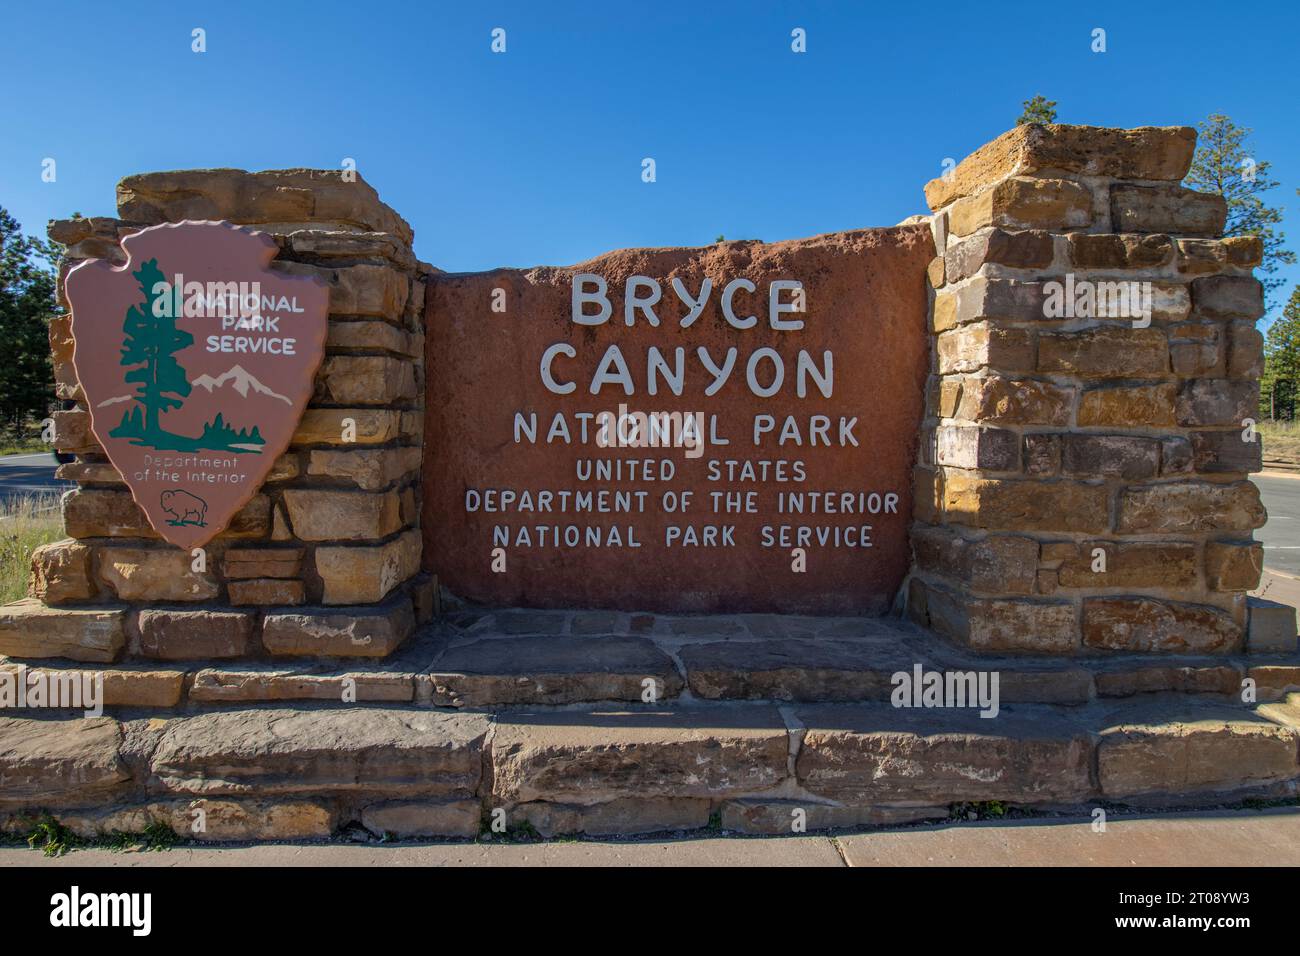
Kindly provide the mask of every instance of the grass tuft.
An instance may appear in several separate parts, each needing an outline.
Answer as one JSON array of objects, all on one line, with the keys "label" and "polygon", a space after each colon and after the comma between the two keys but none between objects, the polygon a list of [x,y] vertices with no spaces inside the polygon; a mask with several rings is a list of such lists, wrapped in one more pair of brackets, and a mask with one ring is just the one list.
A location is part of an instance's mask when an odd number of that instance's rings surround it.
[{"label": "grass tuft", "polygon": [[1268,460],[1300,465],[1300,422],[1278,421],[1262,421],[1257,424],[1256,430],[1263,445],[1263,457]]},{"label": "grass tuft", "polygon": [[59,507],[59,494],[43,494],[17,497],[0,504],[0,604],[22,599],[26,593],[31,554],[37,547],[60,539],[64,536],[62,519]]}]

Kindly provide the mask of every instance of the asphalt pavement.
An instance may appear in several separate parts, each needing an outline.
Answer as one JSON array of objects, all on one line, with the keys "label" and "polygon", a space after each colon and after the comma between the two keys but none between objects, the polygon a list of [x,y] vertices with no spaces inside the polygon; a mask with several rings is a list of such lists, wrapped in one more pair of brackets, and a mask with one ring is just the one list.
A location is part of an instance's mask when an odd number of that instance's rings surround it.
[{"label": "asphalt pavement", "polygon": [[69,482],[57,480],[53,475],[58,463],[53,454],[48,452],[0,456],[0,510],[5,510],[12,499],[27,495],[42,494],[60,494],[74,486]]},{"label": "asphalt pavement", "polygon": [[1255,537],[1264,543],[1264,563],[1267,568],[1290,575],[1300,576],[1300,474],[1269,472],[1255,475],[1253,479],[1259,488],[1263,502],[1268,512],[1268,521],[1264,527],[1255,532]]}]

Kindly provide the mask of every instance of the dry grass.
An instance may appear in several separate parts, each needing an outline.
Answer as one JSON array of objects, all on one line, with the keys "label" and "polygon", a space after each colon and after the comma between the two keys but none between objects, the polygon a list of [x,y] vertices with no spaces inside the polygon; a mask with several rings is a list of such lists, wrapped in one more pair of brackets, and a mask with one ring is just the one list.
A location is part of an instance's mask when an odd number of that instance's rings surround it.
[{"label": "dry grass", "polygon": [[52,494],[26,496],[10,499],[0,505],[0,604],[17,600],[25,596],[31,555],[38,546],[63,538],[63,528],[59,507],[59,495]]},{"label": "dry grass", "polygon": [[1280,461],[1300,465],[1300,422],[1274,421],[1263,421],[1256,426],[1263,443],[1263,456],[1265,460]]}]

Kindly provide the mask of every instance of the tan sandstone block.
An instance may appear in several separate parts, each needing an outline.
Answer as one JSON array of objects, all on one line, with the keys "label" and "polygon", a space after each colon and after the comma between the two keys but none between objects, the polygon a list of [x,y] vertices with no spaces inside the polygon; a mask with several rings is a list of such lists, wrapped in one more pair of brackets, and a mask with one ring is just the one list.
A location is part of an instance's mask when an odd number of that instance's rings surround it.
[{"label": "tan sandstone block", "polygon": [[194,572],[190,552],[172,548],[124,548],[110,547],[101,550],[98,557],[98,574],[101,581],[121,599],[127,601],[175,601],[194,602],[210,600],[219,594],[219,586],[210,572]]},{"label": "tan sandstone block", "polygon": [[1187,174],[1195,148],[1196,130],[1190,127],[1145,127],[1125,129],[1058,124],[1020,124],[965,158],[947,177],[934,179],[924,187],[930,209],[937,210],[1002,178],[1045,170],[1055,170],[1091,176],[1104,176],[1118,179],[1179,181]]},{"label": "tan sandstone block", "polygon": [[314,449],[309,453],[308,474],[348,479],[364,490],[375,491],[385,488],[406,475],[418,470],[421,461],[422,449],[414,446],[373,449],[362,448],[350,450]]},{"label": "tan sandstone block", "polygon": [[1013,373],[1033,370],[1035,350],[1033,334],[1027,330],[998,328],[982,322],[942,332],[938,337],[938,351],[939,369],[942,374],[961,372],[974,372],[986,366],[994,370]]},{"label": "tan sandstone block", "polygon": [[1253,541],[1212,541],[1205,544],[1205,570],[1207,587],[1217,591],[1249,591],[1258,587],[1263,567],[1263,544]]},{"label": "tan sandstone block", "polygon": [[140,610],[138,617],[139,638],[139,653],[145,657],[164,660],[179,660],[240,657],[250,652],[255,616],[251,611],[152,609]]},{"label": "tan sandstone block", "polygon": [[70,409],[55,411],[51,417],[54,424],[54,447],[61,451],[72,453],[86,453],[103,454],[103,449],[91,431],[89,414],[82,408]]},{"label": "tan sandstone block", "polygon": [[[1194,544],[1187,542],[1123,542],[1092,540],[1078,543],[1076,551],[1063,560],[1058,570],[1060,586],[1071,588],[1182,588],[1194,586],[1197,580],[1197,550]],[[1104,564],[1098,562],[1097,550],[1102,552]],[[1104,571],[1093,571],[1094,566],[1104,567]]]},{"label": "tan sandstone block", "polygon": [[417,393],[413,363],[408,360],[385,356],[357,355],[334,355],[326,358],[319,375],[329,400],[335,403],[353,405],[386,405],[414,398]]},{"label": "tan sandstone block", "polygon": [[305,603],[305,589],[303,581],[277,578],[255,578],[228,582],[229,601],[232,605],[287,606],[299,605]]},{"label": "tan sandstone block", "polygon": [[385,321],[352,321],[330,320],[326,344],[327,349],[346,349],[384,351],[407,357],[415,357],[412,342],[412,336],[407,332]]},{"label": "tan sandstone block", "polygon": [[1115,427],[1166,427],[1175,425],[1175,406],[1177,399],[1177,386],[1173,381],[1143,385],[1098,387],[1085,390],[1081,395],[1077,421],[1080,426]]},{"label": "tan sandstone block", "polygon": [[1248,531],[1262,526],[1266,518],[1257,487],[1247,480],[1224,484],[1196,481],[1181,481],[1125,489],[1121,492],[1118,529],[1121,533],[1196,533],[1210,531]]},{"label": "tan sandstone block", "polygon": [[1152,328],[1128,328],[1102,327],[1079,332],[1044,334],[1039,336],[1038,367],[1039,372],[1095,378],[1136,378],[1165,375],[1170,371],[1168,345],[1164,331]]},{"label": "tan sandstone block", "polygon": [[986,263],[1016,268],[1043,268],[1051,264],[1053,258],[1054,242],[1052,234],[1042,230],[1023,230],[1013,231],[997,228],[979,231],[948,247],[945,253],[944,274],[951,283],[975,275]]},{"label": "tan sandstone block", "polygon": [[246,669],[236,665],[202,669],[195,675],[189,696],[192,701],[252,702],[257,701],[319,700],[350,703],[369,702],[411,702],[414,696],[413,678],[411,674],[362,672],[323,674],[312,673],[313,663],[305,674],[302,670],[253,665]]},{"label": "tan sandstone block", "polygon": [[1177,241],[1179,259],[1178,272],[1190,275],[1205,275],[1223,271],[1228,267],[1248,269],[1258,266],[1262,260],[1263,244],[1258,236],[1237,236],[1219,240],[1195,239],[1181,239]]},{"label": "tan sandstone block", "polygon": [[1111,206],[1112,226],[1116,232],[1175,234],[1181,236],[1217,237],[1222,234],[1226,217],[1226,203],[1222,196],[1194,191],[1177,185],[1143,186],[1116,184],[1111,187]]},{"label": "tan sandstone block", "polygon": [[1191,284],[1192,297],[1196,315],[1201,318],[1246,320],[1252,322],[1263,316],[1265,311],[1263,286],[1260,280],[1247,276],[1213,276],[1195,279]]},{"label": "tan sandstone block", "polygon": [[968,539],[948,528],[918,528],[913,532],[912,541],[917,567],[953,578],[977,591],[1011,594],[1029,594],[1034,592],[1039,556],[1038,542],[1030,538],[1012,535],[992,535],[979,539]]},{"label": "tan sandstone block", "polygon": [[358,230],[391,233],[409,245],[413,235],[411,228],[360,176],[345,181],[342,170],[291,169],[251,172],[235,169],[202,169],[139,174],[124,178],[117,186],[117,211],[123,219],[151,222],[211,219],[253,224],[318,220],[348,224]]},{"label": "tan sandstone block", "polygon": [[278,656],[349,657],[386,657],[398,648],[415,627],[413,607],[409,598],[403,596],[379,606],[297,610],[267,613],[263,620],[262,642],[270,654]]},{"label": "tan sandstone block", "polygon": [[353,442],[360,444],[381,444],[395,439],[403,435],[402,412],[393,409],[355,408],[341,409],[309,408],[303,415],[292,439],[293,445],[306,445],[321,444],[347,446],[344,435],[351,433]]},{"label": "tan sandstone block", "polygon": [[1145,653],[1156,652],[1179,653],[1230,653],[1238,649],[1242,638],[1242,630],[1227,613],[1209,606],[1186,604],[1147,598],[1107,598],[1086,598],[1083,603],[1083,640],[1085,645],[1099,650]]},{"label": "tan sandstone block", "polygon": [[958,470],[946,470],[944,477],[943,500],[945,518],[954,523],[996,530],[1103,532],[1109,527],[1109,492],[1105,486],[1065,480],[1047,481],[994,479],[979,478]]},{"label": "tan sandstone block", "polygon": [[362,809],[361,822],[366,829],[380,836],[391,835],[401,839],[424,837],[449,837],[472,838],[478,835],[482,822],[482,805],[473,800],[439,802],[427,801],[394,801],[372,804]]},{"label": "tan sandstone block", "polygon": [[1065,180],[1029,178],[1005,179],[976,194],[957,201],[949,211],[949,225],[954,236],[966,236],[985,226],[995,226],[1028,229],[1062,230],[1089,226],[1092,218],[1093,200],[1091,190],[1081,185]]},{"label": "tan sandstone block", "polygon": [[932,288],[939,289],[945,284],[945,264],[942,256],[936,256],[930,263],[927,269],[927,278]]},{"label": "tan sandstone block", "polygon": [[227,579],[264,578],[296,578],[300,572],[303,553],[303,548],[272,547],[268,548],[232,548],[227,550],[222,559],[222,574]]},{"label": "tan sandstone block", "polygon": [[930,624],[934,629],[979,651],[988,653],[1069,654],[1076,650],[1078,639],[1078,615],[1073,603],[1022,599],[978,599],[940,588],[929,588],[927,596]]},{"label": "tan sandstone block", "polygon": [[56,468],[55,477],[61,480],[85,483],[122,485],[123,481],[117,470],[109,463],[79,459],[61,464]]},{"label": "tan sandstone block", "polygon": [[286,489],[283,497],[295,535],[300,539],[311,541],[366,540],[383,538],[401,528],[400,498],[396,492],[370,493],[358,491],[323,489]]},{"label": "tan sandstone block", "polygon": [[1173,241],[1166,235],[1071,233],[1068,238],[1070,260],[1075,267],[1083,269],[1151,269],[1158,268],[1172,261],[1174,253]]},{"label": "tan sandstone block", "polygon": [[409,280],[406,275],[386,265],[362,264],[330,268],[302,263],[281,261],[275,264],[278,271],[297,276],[314,276],[326,284],[330,293],[329,306],[331,314],[343,316],[373,316],[398,322],[403,315],[409,290]]},{"label": "tan sandstone block", "polygon": [[[160,822],[178,834],[202,842],[233,842],[287,840],[323,840],[331,836],[336,816],[334,808],[324,802],[217,799],[155,801],[142,805],[60,811],[57,816],[60,823],[80,836],[90,838],[116,833],[140,833]],[[201,811],[204,828],[196,833],[193,827]]]},{"label": "tan sandstone block", "polygon": [[29,596],[50,605],[82,602],[92,599],[98,591],[92,577],[92,549],[71,538],[39,546],[32,554],[27,592]]},{"label": "tan sandstone block", "polygon": [[125,644],[125,608],[54,608],[30,599],[0,606],[0,654],[22,658],[50,658],[61,657],[79,661],[112,662]]},{"label": "tan sandstone block", "polygon": [[[63,679],[80,680],[87,676],[102,678],[102,704],[106,707],[174,707],[181,701],[186,673],[182,670],[161,670],[135,664],[118,664],[108,669],[80,669],[60,670],[44,668],[26,668],[27,674],[42,673],[54,680]],[[17,671],[17,664],[0,665],[0,669]]]},{"label": "tan sandstone block", "polygon": [[420,569],[421,539],[419,531],[411,530],[384,544],[375,546],[317,547],[315,554],[316,569],[324,585],[323,602],[329,605],[362,604],[380,601],[395,587],[415,574]]},{"label": "tan sandstone block", "polygon": [[1158,701],[1138,713],[1119,711],[1117,723],[1100,729],[1097,757],[1098,780],[1105,795],[1112,799],[1154,794],[1186,800],[1196,792],[1227,792],[1289,780],[1296,776],[1296,729],[1277,725],[1240,707],[1202,704],[1189,700]]},{"label": "tan sandstone block", "polygon": [[1264,365],[1263,349],[1264,345],[1264,337],[1255,327],[1253,322],[1233,322],[1228,325],[1227,347],[1228,351],[1227,370],[1229,378],[1257,380],[1261,377]]}]

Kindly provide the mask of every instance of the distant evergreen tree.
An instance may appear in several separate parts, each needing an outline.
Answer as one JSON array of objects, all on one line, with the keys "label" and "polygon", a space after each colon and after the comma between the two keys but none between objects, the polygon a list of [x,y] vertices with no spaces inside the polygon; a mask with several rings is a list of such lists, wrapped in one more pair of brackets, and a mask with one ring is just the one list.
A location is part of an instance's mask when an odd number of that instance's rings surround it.
[{"label": "distant evergreen tree", "polygon": [[1283,210],[1266,205],[1261,196],[1279,185],[1268,176],[1272,164],[1258,159],[1248,141],[1252,129],[1236,126],[1228,116],[1215,113],[1199,124],[1198,146],[1184,185],[1190,188],[1223,196],[1228,206],[1224,236],[1259,236],[1263,244],[1263,260],[1259,268],[1270,309],[1278,303],[1272,295],[1283,283],[1283,279],[1271,277],[1281,265],[1296,262],[1295,253],[1285,248],[1285,235],[1279,228]]},{"label": "distant evergreen tree", "polygon": [[4,344],[4,361],[0,363],[0,427],[18,437],[30,437],[37,421],[47,416],[54,395],[48,325],[50,318],[59,313],[56,302],[54,261],[58,254],[54,245],[24,236],[20,224],[0,206],[0,339]]},{"label": "distant evergreen tree", "polygon": [[1265,339],[1265,366],[1261,381],[1261,415],[1294,421],[1300,396],[1300,286],[1296,286],[1281,316],[1270,326]]},{"label": "distant evergreen tree", "polygon": [[1056,110],[1057,102],[1048,100],[1040,94],[1036,94],[1031,100],[1027,100],[1022,103],[1023,109],[1022,113],[1016,121],[1016,125],[1023,125],[1031,123],[1046,124],[1054,123],[1056,119]]}]

